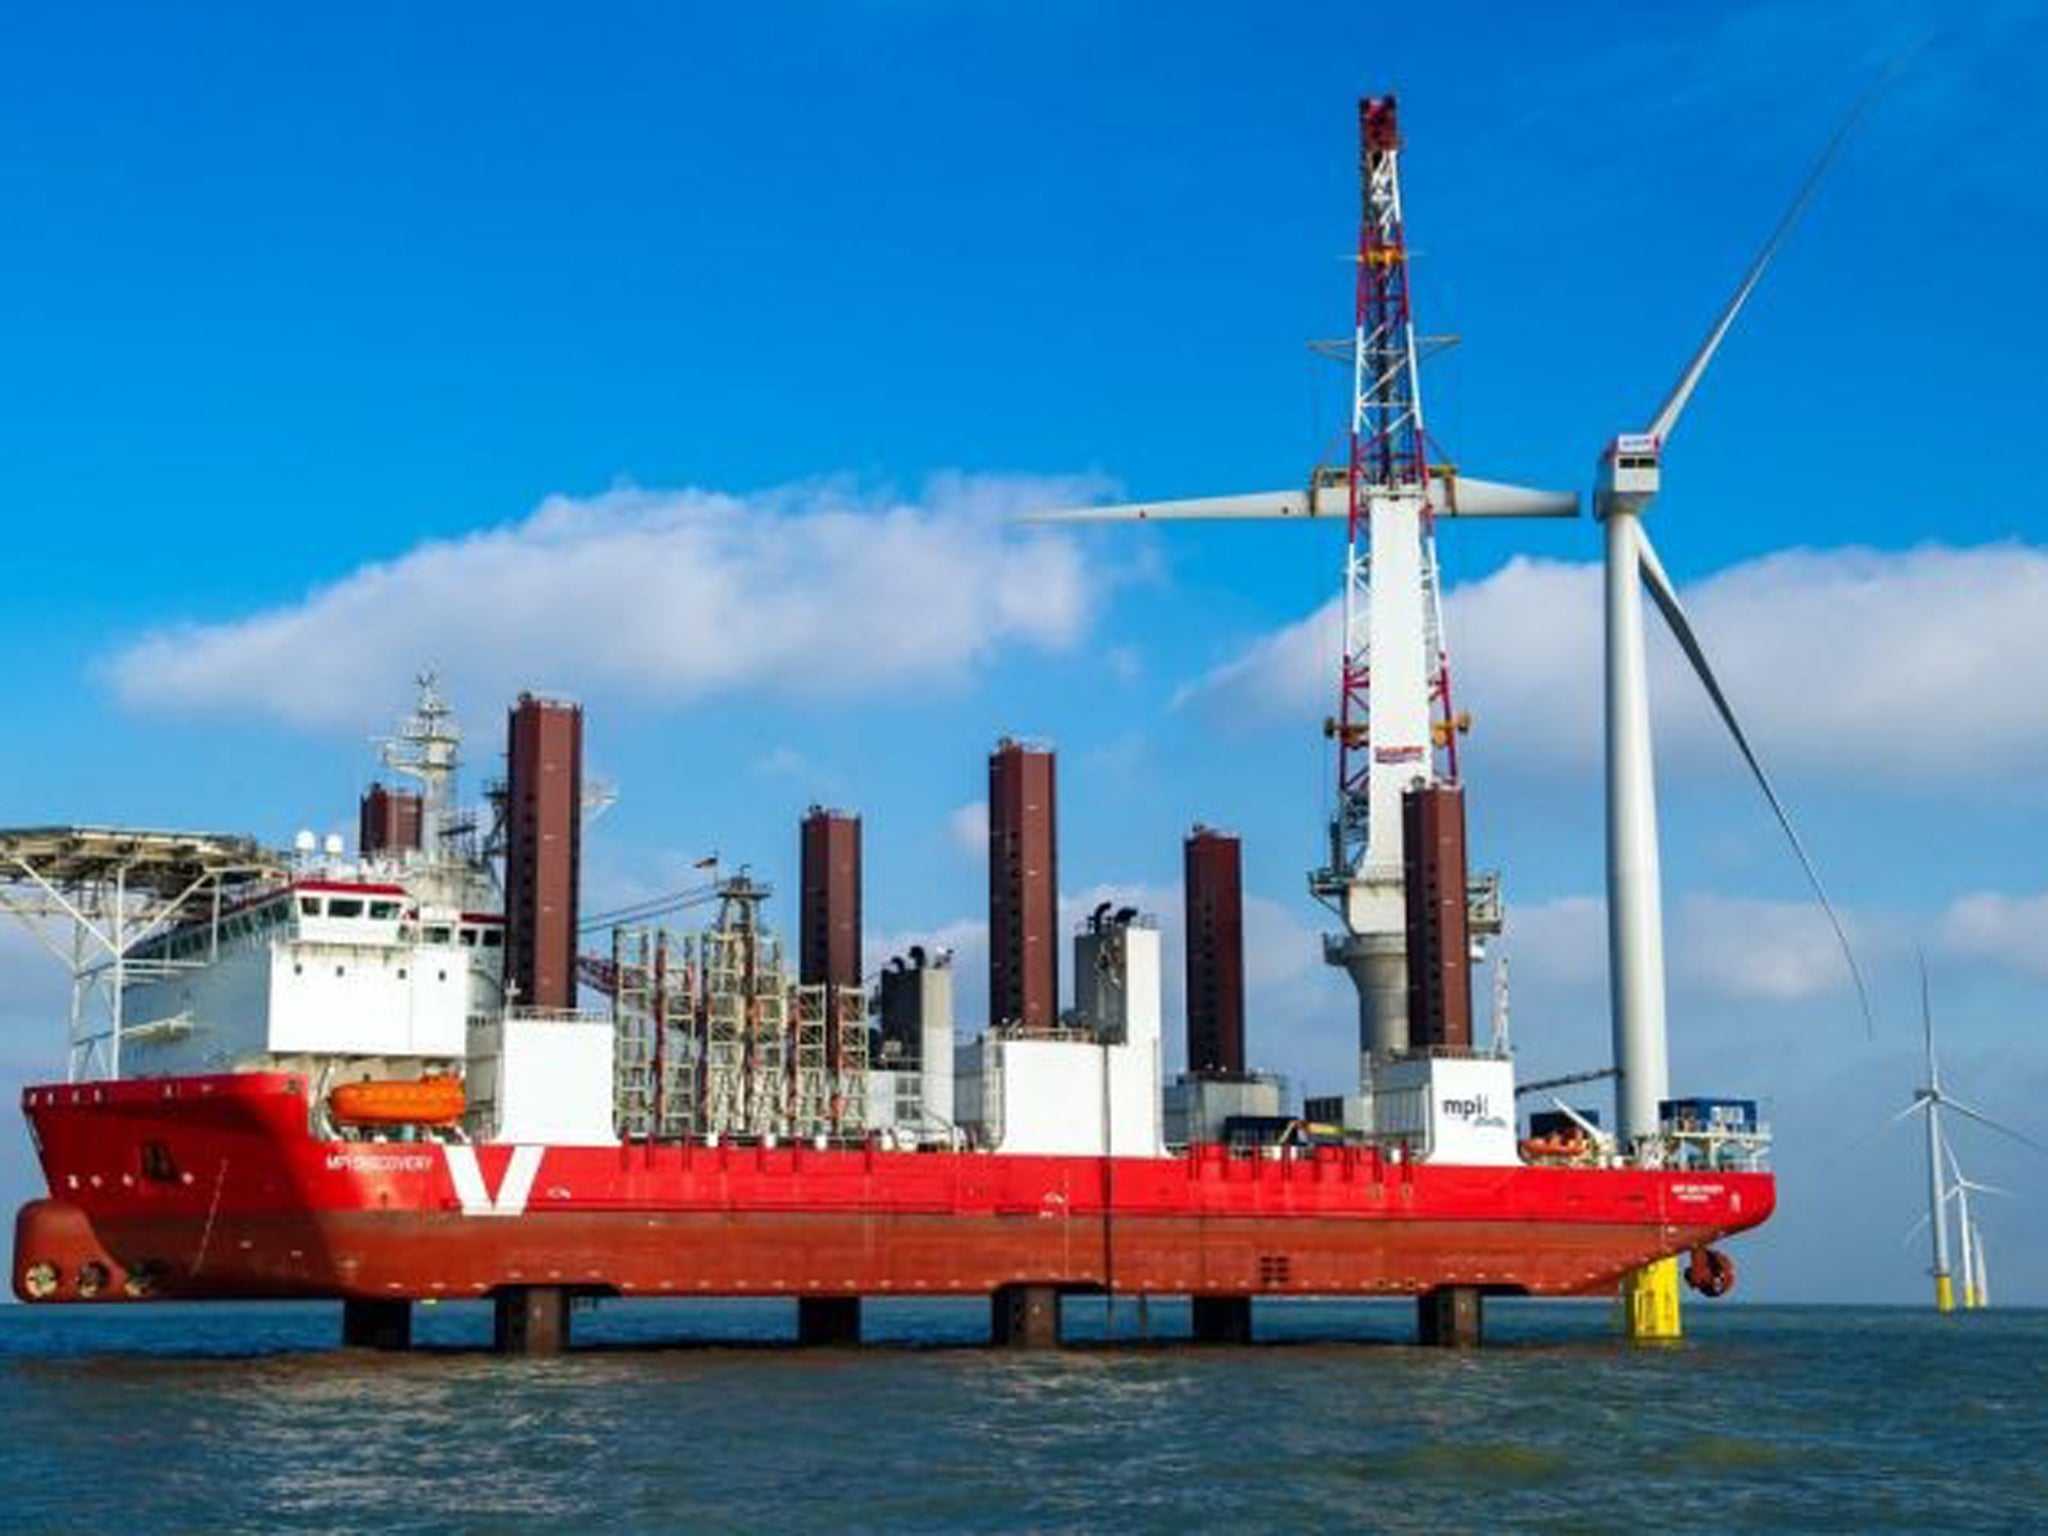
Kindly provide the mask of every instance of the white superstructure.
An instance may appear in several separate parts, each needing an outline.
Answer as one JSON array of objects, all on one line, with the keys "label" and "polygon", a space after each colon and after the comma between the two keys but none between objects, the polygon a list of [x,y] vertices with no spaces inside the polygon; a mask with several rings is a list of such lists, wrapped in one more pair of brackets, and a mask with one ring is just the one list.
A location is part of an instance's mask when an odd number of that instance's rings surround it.
[{"label": "white superstructure", "polygon": [[478,1019],[469,1031],[467,1086],[469,1127],[476,1139],[527,1145],[614,1145],[618,1141],[613,1114],[615,1028],[609,1016],[520,1010]]},{"label": "white superstructure", "polygon": [[123,1008],[124,1075],[139,1077],[317,1067],[341,1060],[367,1059],[425,1067],[460,1062],[467,1053],[466,1034],[470,1018],[499,1008],[503,918],[426,906],[398,883],[336,878],[311,872],[211,921],[189,924],[143,945],[139,958],[169,962],[128,985]]},{"label": "white superstructure", "polygon": [[1409,1056],[1377,1067],[1371,1103],[1373,1139],[1382,1146],[1398,1147],[1410,1160],[1476,1166],[1518,1166],[1514,1072],[1510,1060],[1488,1056],[1457,1058],[1440,1056]]},{"label": "white superstructure", "polygon": [[1093,920],[1074,942],[1079,1009],[1061,1029],[1051,1032],[991,1031],[958,1051],[955,1088],[956,1122],[976,1143],[1007,1154],[1152,1157],[1165,1155],[1161,1110],[1160,939],[1154,920],[1129,912]]}]

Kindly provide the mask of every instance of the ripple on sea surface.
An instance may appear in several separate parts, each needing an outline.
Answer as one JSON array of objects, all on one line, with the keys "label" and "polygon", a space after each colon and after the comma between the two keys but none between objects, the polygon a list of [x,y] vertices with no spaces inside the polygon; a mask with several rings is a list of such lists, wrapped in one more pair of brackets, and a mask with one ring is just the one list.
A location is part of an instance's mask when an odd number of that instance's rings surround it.
[{"label": "ripple on sea surface", "polygon": [[[1156,1342],[1019,1357],[981,1349],[986,1314],[975,1307],[909,1304],[871,1308],[871,1331],[901,1347],[812,1353],[758,1342],[788,1333],[787,1304],[649,1304],[577,1315],[582,1350],[562,1361],[505,1361],[479,1352],[489,1321],[477,1307],[422,1311],[420,1352],[401,1358],[335,1351],[335,1308],[8,1309],[0,1326],[0,1469],[11,1492],[1,1524],[27,1530],[557,1531],[573,1524],[611,1529],[1173,1530],[1309,1525],[1392,1531],[1638,1528],[1645,1522],[1763,1528],[2013,1530],[2040,1523],[2048,1426],[2048,1315],[2004,1311],[1943,1320],[1918,1312],[1696,1306],[1691,1340],[1676,1349],[1631,1349],[1609,1339],[1600,1308],[1497,1303],[1490,1319],[1498,1347],[1462,1354],[1401,1347],[1410,1314],[1383,1304],[1262,1308],[1262,1346],[1200,1350]],[[1100,1339],[1103,1307],[1072,1306],[1070,1335]],[[1185,1307],[1149,1309],[1157,1334],[1185,1333]],[[1128,1338],[1137,1314],[1125,1305],[1113,1327]],[[1962,1333],[1970,1368],[1954,1370]]]}]

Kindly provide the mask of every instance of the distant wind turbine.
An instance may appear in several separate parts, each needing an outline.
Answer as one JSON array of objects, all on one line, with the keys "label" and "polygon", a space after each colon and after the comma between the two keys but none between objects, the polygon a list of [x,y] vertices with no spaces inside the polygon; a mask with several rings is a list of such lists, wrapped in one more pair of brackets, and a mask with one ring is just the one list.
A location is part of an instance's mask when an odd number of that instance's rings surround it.
[{"label": "distant wind turbine", "polygon": [[[1948,1093],[1941,1087],[1932,1026],[1930,987],[1924,954],[1919,961],[1927,1083],[1916,1090],[1911,1103],[1892,1118],[1894,1125],[1916,1113],[1925,1112],[1929,1179],[1929,1213],[1927,1218],[1932,1240],[1932,1272],[1937,1310],[1947,1312],[1955,1309],[1955,1291],[1951,1269],[1946,1208],[1952,1192],[1947,1188],[1947,1174],[1953,1168],[1964,1231],[1965,1303],[1968,1307],[1977,1277],[1971,1268],[1973,1234],[1970,1230],[1965,1184],[1944,1139],[1941,1116],[1946,1111],[1975,1122],[2047,1155],[2048,1146],[1986,1115]],[[2004,1194],[1987,1186],[1970,1185],[1978,1190]]]},{"label": "distant wind turbine", "polygon": [[[1987,1307],[1989,1298],[1982,1226],[1971,1213],[1969,1199],[1972,1193],[2008,1196],[2009,1191],[1969,1179],[1962,1171],[1953,1149],[1944,1136],[1943,1151],[1947,1172],[1944,1206],[1953,1203],[1957,1208],[1958,1260],[1963,1281],[1961,1303],[1963,1311]],[[1923,1215],[1915,1219],[1905,1235],[1906,1242],[1916,1237],[1922,1228],[1929,1226],[1929,1216]]]},{"label": "distant wind turbine", "polygon": [[1963,1174],[1952,1147],[1946,1147],[1951,1186],[1950,1193],[1957,1205],[1960,1260],[1963,1278],[1963,1305],[1966,1310],[1978,1309],[1987,1305],[1983,1275],[1983,1251],[1981,1227],[1971,1216],[1970,1196],[1973,1192],[2006,1197],[2008,1191],[1972,1180]]}]

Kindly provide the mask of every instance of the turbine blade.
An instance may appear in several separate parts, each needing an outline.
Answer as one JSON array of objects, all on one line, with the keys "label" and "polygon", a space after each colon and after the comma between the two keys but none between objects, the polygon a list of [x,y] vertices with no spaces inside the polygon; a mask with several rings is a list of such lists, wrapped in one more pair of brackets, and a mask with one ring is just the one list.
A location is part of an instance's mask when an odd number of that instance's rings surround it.
[{"label": "turbine blade", "polygon": [[1545,491],[1483,480],[1453,472],[1432,472],[1431,501],[1439,516],[1476,517],[1576,517],[1580,511],[1580,498],[1576,493]]},{"label": "turbine blade", "polygon": [[1868,1037],[1874,1037],[1874,1025],[1866,984],[1848,937],[1814,865],[1710,665],[1671,582],[1664,571],[1645,530],[1638,528],[1639,568],[1650,593],[1724,722],[1773,812],[1835,934],[1853,980]]},{"label": "turbine blade", "polygon": [[1854,128],[1906,63],[1914,49],[1894,61],[1874,85],[1861,96],[1841,122],[1699,347],[1647,430],[1661,444],[1668,442],[1684,409],[1722,342],[1778,251],[1821,186]]},{"label": "turbine blade", "polygon": [[[1312,494],[1297,490],[1042,510],[1020,514],[1017,521],[1044,524],[1080,524],[1151,521],[1342,521],[1348,514],[1348,495],[1342,480],[1318,483]],[[1470,477],[1444,470],[1431,473],[1430,500],[1437,515],[1461,517],[1576,517],[1581,506],[1577,493],[1544,491]]]},{"label": "turbine blade", "polygon": [[1892,1117],[1888,1123],[1887,1128],[1894,1126],[1925,1107],[1929,1101],[1925,1092],[1916,1094],[1912,1102]]},{"label": "turbine blade", "polygon": [[1939,1100],[1941,1106],[2038,1151],[2048,1155],[2048,1146],[2037,1140],[1998,1121],[1962,1102],[1943,1094]]},{"label": "turbine blade", "polygon": [[1213,497],[1049,510],[1020,514],[1017,521],[1046,524],[1069,524],[1176,520],[1310,520],[1330,513],[1320,512],[1304,492],[1296,490]]},{"label": "turbine blade", "polygon": [[1918,956],[1923,1022],[1923,1032],[1930,1088],[1938,1090],[1938,1072],[1935,1053],[1931,1014],[1931,998],[1928,974],[1924,949],[1919,949]]}]

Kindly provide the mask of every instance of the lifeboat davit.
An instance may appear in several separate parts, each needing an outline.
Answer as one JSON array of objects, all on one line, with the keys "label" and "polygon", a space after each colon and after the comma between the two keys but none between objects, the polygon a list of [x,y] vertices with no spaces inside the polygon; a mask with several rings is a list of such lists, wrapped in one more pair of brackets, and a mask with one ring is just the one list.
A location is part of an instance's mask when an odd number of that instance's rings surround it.
[{"label": "lifeboat davit", "polygon": [[460,1121],[467,1105],[462,1079],[444,1075],[404,1080],[367,1080],[342,1084],[333,1089],[328,1099],[331,1116],[337,1123],[355,1126],[450,1125]]}]

